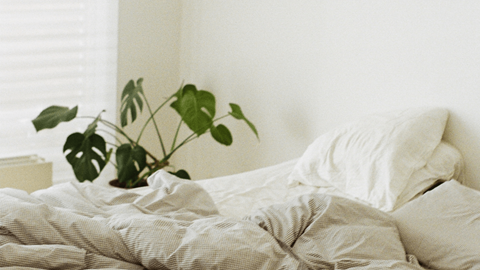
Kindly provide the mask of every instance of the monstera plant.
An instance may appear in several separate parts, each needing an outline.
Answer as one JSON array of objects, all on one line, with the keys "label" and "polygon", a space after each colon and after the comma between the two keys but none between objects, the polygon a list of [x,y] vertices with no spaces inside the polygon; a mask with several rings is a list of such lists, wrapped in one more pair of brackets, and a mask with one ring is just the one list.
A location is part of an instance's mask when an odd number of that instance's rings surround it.
[{"label": "monstera plant", "polygon": [[[120,187],[130,188],[146,185],[146,178],[154,172],[165,167],[169,167],[169,160],[177,150],[200,136],[209,132],[215,141],[226,146],[231,145],[233,141],[231,133],[226,125],[216,123],[227,116],[244,121],[258,138],[258,133],[255,127],[244,115],[238,104],[230,103],[231,112],[216,118],[216,103],[215,96],[210,92],[203,90],[197,90],[196,86],[191,84],[184,85],[156,108],[151,107],[144,93],[142,86],[143,79],[139,78],[136,83],[132,80],[127,83],[122,92],[120,112],[120,127],[102,118],[102,112],[97,116],[77,116],[78,107],[51,106],[42,111],[32,122],[37,131],[54,128],[61,122],[68,122],[76,118],[89,118],[93,120],[83,133],[75,132],[68,136],[63,148],[67,160],[72,166],[75,176],[80,182],[95,180],[108,163],[112,163],[117,169],[117,182]],[[178,113],[180,120],[170,147],[167,148],[159,131],[159,124],[155,117],[167,104]],[[145,129],[150,124],[154,125],[162,152],[162,157],[158,158],[140,144],[140,140]],[[145,111],[145,106],[149,116],[145,122],[137,138],[132,138],[122,129],[137,120],[137,115]],[[179,141],[179,130],[185,124],[192,133]],[[189,174],[184,170],[171,170],[171,173],[186,179],[190,179]],[[117,144],[108,144],[100,134],[114,136]],[[115,151],[115,161],[110,159]]]}]

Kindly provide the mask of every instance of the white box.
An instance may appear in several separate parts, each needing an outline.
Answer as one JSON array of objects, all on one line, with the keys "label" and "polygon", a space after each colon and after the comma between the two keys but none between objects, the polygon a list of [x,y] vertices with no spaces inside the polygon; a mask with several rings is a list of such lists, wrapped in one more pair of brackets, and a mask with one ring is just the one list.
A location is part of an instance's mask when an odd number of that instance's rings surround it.
[{"label": "white box", "polygon": [[30,193],[36,190],[50,187],[52,184],[52,162],[45,162],[45,160],[35,155],[30,156],[26,156],[7,158],[0,158],[0,188],[5,188],[7,187],[25,190]]}]

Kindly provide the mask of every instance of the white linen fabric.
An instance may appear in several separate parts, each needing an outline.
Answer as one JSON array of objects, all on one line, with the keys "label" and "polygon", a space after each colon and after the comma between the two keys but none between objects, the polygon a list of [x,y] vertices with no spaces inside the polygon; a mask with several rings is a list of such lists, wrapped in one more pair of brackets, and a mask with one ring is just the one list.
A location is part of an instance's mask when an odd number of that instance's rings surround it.
[{"label": "white linen fabric", "polygon": [[438,187],[413,200],[392,213],[400,233],[401,239],[407,252],[415,255],[421,263],[430,268],[440,270],[454,269],[459,270],[473,270],[480,269],[480,192],[462,185],[456,181],[452,180],[442,184]]},{"label": "white linen fabric", "polygon": [[450,144],[442,140],[439,145],[435,149],[432,155],[428,160],[426,165],[418,171],[414,172],[408,181],[404,190],[398,197],[394,210],[399,208],[409,201],[423,194],[428,189],[438,182],[449,181],[447,180],[455,179],[459,181],[463,181],[463,174],[464,162],[463,157],[457,148]]},{"label": "white linen fabric", "polygon": [[394,259],[400,261],[405,260],[405,253],[394,219],[388,214],[376,209],[345,198],[321,194],[311,194],[298,197],[289,202],[259,209],[243,219],[255,222],[278,238],[282,242],[293,247],[293,251],[307,261],[309,268],[315,269],[321,266],[326,261],[339,261],[347,259],[380,260],[390,260]]},{"label": "white linen fabric", "polygon": [[[320,187],[300,184],[292,186],[288,185],[288,178],[299,159],[294,159],[285,162],[251,171],[225,176],[193,181],[209,193],[215,204],[220,214],[230,217],[240,219],[256,209],[270,205],[283,203],[304,194],[326,194],[343,197],[363,203],[367,203],[342,192],[333,186]],[[450,144],[442,141],[437,147],[425,166],[411,176],[407,186],[398,199],[397,205],[403,205],[408,199],[419,195],[439,180],[459,179],[462,175],[463,159],[459,151]],[[142,187],[128,191],[140,194],[150,193],[151,187]]]},{"label": "white linen fabric", "polygon": [[341,126],[319,137],[309,146],[296,165],[289,178],[289,185],[301,184],[316,186],[333,186],[345,193],[368,203],[375,207],[384,211],[390,211],[394,209],[398,198],[405,189],[413,173],[424,167],[441,140],[448,117],[448,110],[440,108],[417,108],[411,109],[375,114],[358,121]]},{"label": "white linen fabric", "polygon": [[207,191],[215,203],[219,212],[223,215],[240,219],[255,209],[278,203],[282,203],[296,196],[303,194],[303,192],[295,192],[287,187],[287,177],[291,172],[297,160],[291,160],[282,163],[252,171],[231,175],[195,181],[199,185]]},{"label": "white linen fabric", "polygon": [[[312,262],[308,257],[316,251],[310,249],[305,254],[280,240],[282,235],[264,228],[248,218],[241,220],[220,216],[208,193],[192,181],[180,180],[163,171],[159,171],[149,179],[150,192],[142,195],[118,189],[108,188],[88,183],[65,183],[29,194],[20,190],[0,189],[0,240],[1,246],[0,267],[27,267],[38,269],[95,269],[101,268],[130,269],[306,269]],[[316,228],[328,229],[327,211],[333,214],[337,199],[316,195],[308,195],[294,202],[296,216],[286,211],[283,219],[292,218],[284,224],[292,224],[293,228],[305,227],[308,234],[298,232],[297,247],[302,242],[306,246],[308,241],[299,240],[314,234]],[[323,269],[421,269],[414,261],[406,259],[397,248],[392,248],[381,257],[373,256],[361,259],[348,255],[339,257],[333,261],[317,259],[312,263],[324,265]],[[385,217],[373,208],[368,208],[374,224],[385,224]],[[278,229],[283,225],[270,218],[270,225]],[[354,230],[361,239],[363,225]],[[50,254],[48,262],[38,256],[46,253]],[[257,213],[256,218],[262,219],[262,215]]]},{"label": "white linen fabric", "polygon": [[[240,219],[249,214],[256,209],[276,204],[280,204],[305,194],[325,194],[348,198],[359,202],[364,203],[347,194],[341,192],[337,189],[331,186],[327,187],[319,187],[304,185],[300,184],[292,187],[288,185],[288,177],[299,159],[294,159],[285,162],[251,171],[225,176],[193,181],[207,191],[215,203],[220,214],[230,217]],[[149,193],[149,187],[144,187],[131,191],[141,194]]]}]

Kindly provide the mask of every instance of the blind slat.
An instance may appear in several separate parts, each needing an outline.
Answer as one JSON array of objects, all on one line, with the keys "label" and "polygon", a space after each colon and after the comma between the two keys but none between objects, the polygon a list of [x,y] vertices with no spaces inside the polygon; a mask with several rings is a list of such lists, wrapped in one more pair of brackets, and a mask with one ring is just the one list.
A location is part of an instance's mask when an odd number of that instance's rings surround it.
[{"label": "blind slat", "polygon": [[[67,106],[79,105],[79,115],[96,115],[104,109],[108,111],[102,117],[115,123],[116,99],[116,70],[118,1],[112,0],[29,0],[0,0],[0,157],[6,157],[37,154],[54,163],[54,183],[75,179],[71,168],[62,153],[63,144],[68,134],[77,131],[82,132],[88,124],[84,122],[63,123],[54,129],[36,132],[31,121],[45,108],[53,104]],[[115,170],[110,170],[101,177],[112,179]]]}]

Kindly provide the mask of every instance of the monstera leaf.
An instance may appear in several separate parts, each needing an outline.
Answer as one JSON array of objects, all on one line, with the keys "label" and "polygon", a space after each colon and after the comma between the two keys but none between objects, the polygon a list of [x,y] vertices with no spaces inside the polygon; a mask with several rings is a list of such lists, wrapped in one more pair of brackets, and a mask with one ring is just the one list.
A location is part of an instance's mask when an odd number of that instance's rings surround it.
[{"label": "monstera leaf", "polygon": [[146,160],[146,152],[144,148],[138,145],[133,147],[129,144],[123,144],[117,148],[116,154],[117,170],[118,178],[119,182],[123,183],[128,182],[135,181],[140,173],[147,165]]},{"label": "monstera leaf", "polygon": [[257,139],[259,138],[257,130],[253,123],[248,120],[244,115],[239,105],[232,103],[229,104],[232,110],[233,111],[228,113],[233,116],[235,118],[240,120],[244,120],[248,125],[252,131],[253,131],[257,138]]},{"label": "monstera leaf", "polygon": [[111,150],[107,153],[105,140],[99,135],[94,133],[87,136],[81,133],[74,133],[67,137],[63,150],[65,152],[70,151],[66,156],[67,161],[70,163],[74,171],[76,178],[81,182],[86,180],[91,181],[98,177],[98,176],[103,169],[110,158]]},{"label": "monstera leaf", "polygon": [[207,91],[202,90],[198,91],[194,85],[188,84],[183,87],[183,89],[179,90],[176,95],[177,100],[174,101],[171,105],[177,112],[188,127],[199,136],[205,133],[212,126],[215,113],[215,99],[214,95]]},{"label": "monstera leaf", "polygon": [[70,121],[75,118],[77,113],[78,107],[76,106],[70,110],[68,107],[58,106],[53,105],[47,108],[40,113],[32,122],[37,132],[43,129],[52,128],[56,127],[60,122],[66,122]]},{"label": "monstera leaf", "polygon": [[122,93],[121,100],[122,100],[121,105],[120,113],[121,126],[124,127],[128,124],[128,114],[130,111],[131,121],[132,123],[136,120],[137,116],[137,106],[140,113],[143,109],[143,99],[142,101],[143,90],[142,86],[143,78],[137,79],[137,85],[135,85],[134,81],[130,80],[125,87]]},{"label": "monstera leaf", "polygon": [[100,115],[98,115],[91,124],[90,123],[84,133],[72,133],[67,139],[64,145],[63,151],[68,153],[66,156],[67,161],[70,163],[74,171],[76,178],[81,182],[86,180],[91,181],[98,177],[100,173],[108,162],[113,151],[111,148],[107,153],[106,143],[103,137],[95,133],[96,131],[97,125],[100,120]]}]

